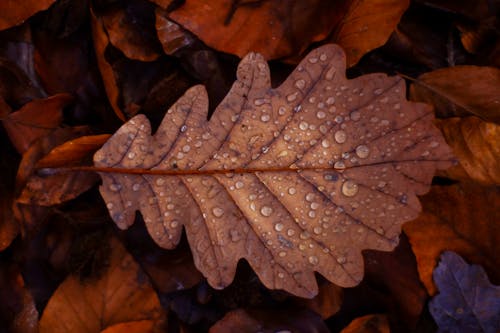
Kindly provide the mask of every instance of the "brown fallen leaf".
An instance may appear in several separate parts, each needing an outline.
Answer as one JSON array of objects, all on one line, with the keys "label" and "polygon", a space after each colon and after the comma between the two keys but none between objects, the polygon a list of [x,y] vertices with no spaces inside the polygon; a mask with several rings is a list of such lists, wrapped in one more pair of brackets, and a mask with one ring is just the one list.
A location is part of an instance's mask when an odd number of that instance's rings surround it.
[{"label": "brown fallen leaf", "polygon": [[283,308],[279,309],[239,309],[228,312],[223,318],[210,328],[209,333],[240,332],[261,332],[265,333],[284,332],[310,332],[325,333],[329,331],[325,324],[319,315],[310,310],[301,308]]},{"label": "brown fallen leaf", "polygon": [[103,12],[100,17],[111,44],[122,51],[128,58],[143,61],[152,61],[156,59],[160,56],[161,47],[156,37],[155,29],[153,24],[154,20],[154,5],[146,1],[129,1],[120,6],[115,6]]},{"label": "brown fallen leaf", "polygon": [[468,66],[455,66],[426,73],[420,76],[410,88],[410,98],[415,101],[419,101],[434,104],[438,117],[446,117],[470,115],[475,115],[485,120],[500,123],[500,95],[499,91],[500,83],[500,69],[492,67]]},{"label": "brown fallen leaf", "polygon": [[497,187],[483,187],[473,183],[462,183],[449,186],[434,186],[429,194],[422,198],[424,213],[417,219],[403,225],[404,231],[408,236],[417,260],[419,275],[430,295],[436,294],[436,288],[432,279],[432,273],[438,261],[440,254],[445,250],[455,251],[472,263],[480,264],[486,269],[493,283],[499,284],[500,278],[500,270],[498,264],[500,260],[500,254],[497,247],[500,242],[500,235],[498,223],[498,207],[500,207],[500,194]]},{"label": "brown fallen leaf", "polygon": [[341,331],[341,333],[390,333],[390,329],[388,321],[386,316],[381,314],[375,314],[371,315],[368,315],[357,318],[351,322],[348,326]]},{"label": "brown fallen leaf", "polygon": [[103,275],[92,280],[83,282],[76,276],[69,276],[58,288],[52,296],[44,310],[39,326],[40,333],[51,332],[99,332],[107,328],[112,332],[123,332],[124,327],[114,326],[120,324],[125,325],[129,324],[133,327],[147,327],[149,332],[162,332],[163,320],[164,315],[158,298],[143,271],[117,239],[110,237],[110,244],[111,252],[109,260],[109,267],[102,273]]},{"label": "brown fallen leaf", "polygon": [[94,45],[98,66],[104,85],[109,102],[115,113],[120,120],[126,121],[126,117],[118,105],[120,94],[112,66],[107,61],[105,57],[105,52],[109,43],[109,38],[106,33],[102,19],[97,17],[91,9],[90,18]]},{"label": "brown fallen leaf", "polygon": [[343,288],[331,283],[324,281],[324,283],[320,283],[319,286],[318,295],[311,299],[297,299],[297,303],[305,306],[317,313],[320,314],[323,319],[326,319],[338,312],[342,304],[343,298]]},{"label": "brown fallen leaf", "polygon": [[466,180],[471,180],[487,185],[496,185],[500,184],[500,125],[493,123],[483,121],[476,117],[468,117],[464,118],[451,118],[438,121],[437,125],[442,131],[447,142],[452,148],[458,159],[459,164],[446,170],[441,171],[440,174],[453,179]]},{"label": "brown fallen leaf", "polygon": [[17,204],[31,204],[33,203],[44,206],[49,206],[61,203],[72,199],[84,192],[94,185],[97,180],[93,175],[89,174],[68,173],[44,174],[44,168],[55,168],[63,166],[82,165],[88,164],[93,154],[109,137],[109,135],[96,135],[92,136],[84,136],[71,140],[67,141],[51,150],[44,156],[35,163],[31,170],[38,169],[40,174],[32,174],[16,200]]},{"label": "brown fallen leaf", "polygon": [[0,3],[0,11],[2,14],[0,17],[0,31],[22,23],[24,21],[39,11],[46,10],[56,0],[27,0],[22,2],[14,0],[2,0]]},{"label": "brown fallen leaf", "polygon": [[408,6],[409,1],[390,0],[360,1],[355,0],[333,1],[320,1],[316,0],[279,2],[271,1],[239,1],[221,0],[215,1],[198,0],[187,2],[169,14],[173,20],[195,34],[208,45],[216,49],[242,57],[251,51],[260,52],[267,60],[300,55],[311,43],[326,40],[337,43],[346,49],[348,67],[353,66],[367,52],[384,44],[398,23],[401,16]]},{"label": "brown fallen leaf", "polygon": [[8,114],[2,121],[3,125],[7,132],[12,143],[20,153],[26,152],[33,142],[55,130],[61,124],[63,116],[63,109],[74,100],[71,95],[63,93],[52,96],[45,99],[34,100],[26,104],[18,111]]},{"label": "brown fallen leaf", "polygon": [[208,101],[203,86],[194,86],[170,108],[155,135],[151,136],[150,122],[142,115],[138,115],[122,126],[94,156],[94,162],[103,180],[100,191],[115,222],[122,230],[134,223],[135,211],[140,210],[150,234],[162,248],[175,248],[185,227],[196,265],[213,287],[221,289],[232,282],[238,260],[245,257],[266,287],[285,290],[298,296],[311,297],[318,293],[314,272],[318,272],[337,285],[345,287],[359,284],[363,275],[362,249],[391,250],[397,245],[401,224],[418,216],[420,205],[416,196],[428,190],[434,170],[451,165],[451,151],[432,121],[432,111],[426,105],[406,102],[404,80],[376,73],[351,80],[345,79],[345,55],[338,46],[328,45],[312,51],[280,87],[271,90],[268,66],[261,55],[251,53],[243,59],[237,71],[237,80],[210,120],[206,121]]}]

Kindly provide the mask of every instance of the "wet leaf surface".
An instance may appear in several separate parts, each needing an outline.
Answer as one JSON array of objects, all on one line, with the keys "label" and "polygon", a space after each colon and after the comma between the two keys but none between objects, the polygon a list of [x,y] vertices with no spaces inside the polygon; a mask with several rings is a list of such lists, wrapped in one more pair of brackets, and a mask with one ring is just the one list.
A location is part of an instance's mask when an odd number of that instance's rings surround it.
[{"label": "wet leaf surface", "polygon": [[500,331],[500,286],[492,285],[482,267],[477,265],[469,265],[458,255],[450,250],[441,255],[439,264],[432,274],[439,292],[430,302],[429,308],[439,327],[440,331],[452,332],[459,331],[494,333]]},{"label": "wet leaf surface", "polygon": [[[360,249],[390,250],[396,246],[401,223],[417,217],[420,207],[416,195],[428,191],[433,171],[450,165],[450,151],[432,122],[432,115],[424,105],[408,103],[404,97],[404,83],[398,78],[375,74],[348,81],[344,76],[344,54],[338,46],[325,46],[310,53],[278,89],[270,89],[268,67],[260,55],[250,54],[240,63],[237,74],[238,79],[208,123],[206,117],[208,101],[203,87],[193,87],[169,110],[154,137],[150,136],[150,124],[144,116],[137,116],[120,128],[94,157],[96,167],[113,168],[102,174],[103,184],[100,189],[114,222],[123,230],[132,224],[136,209],[140,210],[150,234],[159,246],[173,249],[179,240],[182,224],[186,229],[196,265],[215,288],[223,288],[232,281],[237,261],[245,257],[268,288],[285,290],[305,298],[317,294],[314,270],[340,286],[353,286],[360,282],[363,272]],[[121,168],[125,174],[112,172]]]}]

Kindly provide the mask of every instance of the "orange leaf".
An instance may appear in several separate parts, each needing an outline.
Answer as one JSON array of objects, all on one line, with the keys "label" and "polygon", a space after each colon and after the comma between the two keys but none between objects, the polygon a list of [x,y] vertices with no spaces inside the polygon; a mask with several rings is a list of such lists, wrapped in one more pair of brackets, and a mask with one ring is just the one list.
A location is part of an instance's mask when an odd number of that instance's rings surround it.
[{"label": "orange leaf", "polygon": [[24,153],[34,141],[48,134],[58,127],[62,121],[62,109],[72,102],[74,98],[70,95],[65,93],[52,96],[45,99],[34,100],[26,104],[18,111],[11,113],[3,119],[3,125],[7,132],[12,143],[20,153]]},{"label": "orange leaf", "polygon": [[500,184],[500,125],[493,123],[485,122],[476,117],[469,117],[465,118],[451,118],[438,121],[438,127],[440,127],[447,142],[452,148],[459,161],[459,165],[441,172],[445,176],[455,179],[473,180],[487,185],[495,185]]},{"label": "orange leaf", "polygon": [[2,0],[0,3],[0,11],[3,15],[0,15],[0,31],[22,23],[24,21],[36,13],[40,11],[45,10],[50,7],[51,4],[55,2],[55,0],[25,0],[21,1],[13,0]]},{"label": "orange leaf", "polygon": [[455,251],[471,262],[482,265],[490,275],[494,283],[498,283],[500,279],[500,270],[498,264],[500,257],[498,246],[500,242],[500,233],[498,229],[498,207],[500,207],[500,194],[498,189],[494,187],[482,187],[472,183],[464,183],[450,186],[434,186],[429,194],[422,198],[424,208],[424,212],[419,218],[404,225],[404,231],[408,236],[417,260],[418,270],[422,281],[431,295],[436,294],[436,289],[432,279],[432,274],[441,253],[445,250]]},{"label": "orange leaf", "polygon": [[[402,14],[408,6],[409,0],[370,0],[322,1],[318,0],[281,2],[277,1],[240,1],[220,0],[216,1],[194,0],[187,2],[179,8],[170,13],[171,18],[195,34],[208,45],[216,49],[242,57],[251,51],[259,52],[267,59],[273,59],[292,56],[302,53],[311,43],[327,39],[328,41],[338,43],[347,50],[348,67],[354,65],[366,52],[384,44],[396,26]],[[327,38],[333,32],[332,36]]]},{"label": "orange leaf", "polygon": [[428,190],[435,169],[449,166],[452,156],[439,131],[432,123],[433,115],[427,106],[406,101],[403,79],[379,74],[366,75],[353,80],[345,79],[345,57],[340,47],[329,45],[313,50],[280,87],[271,90],[268,66],[260,55],[251,53],[242,60],[237,71],[237,80],[210,120],[206,120],[208,101],[205,90],[200,86],[193,87],[169,109],[156,134],[152,136],[149,122],[144,115],[138,115],[122,126],[93,158],[103,180],[100,190],[115,223],[124,230],[134,222],[135,210],[140,210],[150,234],[161,247],[172,248],[178,244],[184,224],[197,267],[215,288],[223,288],[232,282],[238,260],[245,257],[267,288],[282,289],[302,297],[313,297],[318,291],[313,272],[318,272],[337,285],[346,287],[358,284],[363,276],[362,249],[392,250],[396,245],[402,223],[418,216],[420,205],[416,196]]},{"label": "orange leaf", "polygon": [[[130,325],[134,330],[138,327],[153,327],[147,332],[158,332],[162,323],[162,310],[159,300],[144,273],[119,241],[112,236],[110,242],[111,254],[109,260],[109,266],[102,276],[90,281],[83,282],[76,276],[69,276],[58,288],[52,296],[44,310],[39,326],[40,333],[51,332],[98,332],[110,327],[109,332],[120,332],[126,326]],[[116,324],[122,324],[116,328]]]},{"label": "orange leaf", "polygon": [[345,328],[340,333],[390,333],[390,329],[388,321],[386,315],[377,314],[375,315],[368,315],[360,317],[355,319]]}]

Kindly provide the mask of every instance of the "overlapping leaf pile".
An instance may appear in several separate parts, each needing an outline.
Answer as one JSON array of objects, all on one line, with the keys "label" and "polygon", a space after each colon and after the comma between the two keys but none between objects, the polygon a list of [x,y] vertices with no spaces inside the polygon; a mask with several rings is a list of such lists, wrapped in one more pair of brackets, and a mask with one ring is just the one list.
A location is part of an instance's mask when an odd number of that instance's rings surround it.
[{"label": "overlapping leaf pile", "polygon": [[178,243],[184,225],[196,264],[213,287],[223,288],[233,280],[238,259],[245,258],[268,288],[283,289],[297,295],[311,297],[318,292],[313,272],[318,272],[334,283],[344,287],[358,284],[363,276],[362,249],[392,250],[397,243],[401,224],[416,217],[421,209],[416,196],[428,190],[435,169],[449,166],[452,156],[449,148],[433,123],[433,114],[427,106],[406,101],[404,82],[399,78],[378,74],[366,75],[350,81],[345,78],[345,55],[338,46],[326,45],[311,52],[280,87],[271,90],[269,69],[262,56],[252,53],[246,56],[238,66],[237,81],[207,122],[208,99],[204,87],[194,86],[169,109],[156,133],[152,137],[149,121],[142,115],[136,116],[120,128],[94,156],[95,165],[103,169],[101,192],[113,219],[121,229],[126,229],[133,223],[136,210],[140,210],[150,234],[161,247],[172,248]]}]

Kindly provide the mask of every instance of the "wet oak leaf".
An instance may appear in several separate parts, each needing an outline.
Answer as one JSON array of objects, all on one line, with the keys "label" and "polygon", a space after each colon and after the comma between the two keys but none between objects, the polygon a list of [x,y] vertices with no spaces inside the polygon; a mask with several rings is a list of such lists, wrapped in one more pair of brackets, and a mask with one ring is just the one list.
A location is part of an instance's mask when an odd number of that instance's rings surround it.
[{"label": "wet oak leaf", "polygon": [[340,46],[328,45],[312,51],[280,87],[271,90],[269,68],[261,55],[252,53],[244,58],[238,68],[236,81],[209,121],[207,117],[208,102],[205,88],[194,86],[170,108],[154,136],[146,116],[138,115],[122,126],[94,156],[95,166],[106,172],[100,172],[103,182],[100,190],[115,223],[123,230],[134,222],[136,210],[140,210],[150,234],[158,245],[167,249],[177,246],[184,226],[197,268],[205,275],[212,286],[220,290],[232,282],[238,260],[245,258],[267,288],[285,290],[298,296],[311,297],[318,293],[314,272],[318,272],[335,284],[345,287],[359,284],[363,275],[363,263],[361,253],[363,249],[391,250],[397,245],[401,224],[418,216],[420,205],[416,196],[428,190],[435,169],[449,166],[452,158],[450,149],[432,122],[433,114],[428,106],[405,101],[405,85],[401,78],[372,73],[350,81],[345,78],[345,56]]},{"label": "wet oak leaf", "polygon": [[429,309],[439,327],[440,332],[477,332],[494,333],[500,331],[500,287],[491,284],[483,268],[477,265],[469,265],[457,254],[451,251],[446,251],[441,256],[441,261],[433,273],[433,278],[440,292],[429,302]]},{"label": "wet oak leaf", "polygon": [[110,237],[109,242],[111,250],[109,265],[101,277],[83,281],[77,276],[72,275],[66,278],[54,293],[45,308],[39,325],[40,333],[51,332],[100,332],[108,328],[107,332],[125,332],[127,327],[133,332],[140,328],[145,328],[144,332],[162,332],[163,318],[164,314],[157,295],[145,274],[124,247],[115,237]]}]

